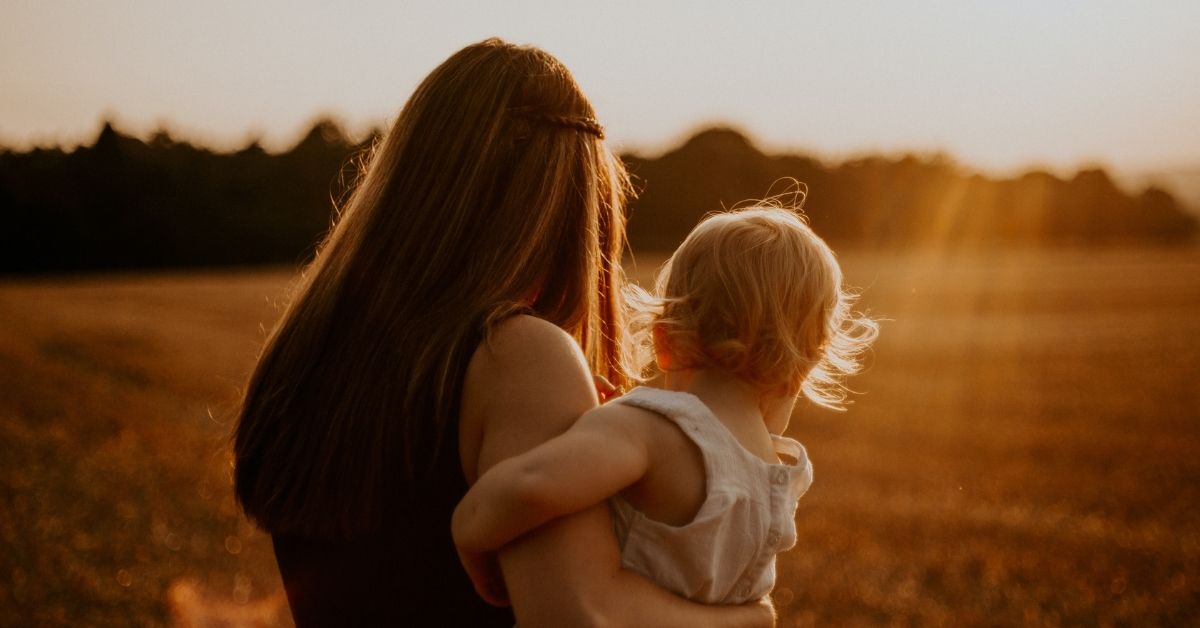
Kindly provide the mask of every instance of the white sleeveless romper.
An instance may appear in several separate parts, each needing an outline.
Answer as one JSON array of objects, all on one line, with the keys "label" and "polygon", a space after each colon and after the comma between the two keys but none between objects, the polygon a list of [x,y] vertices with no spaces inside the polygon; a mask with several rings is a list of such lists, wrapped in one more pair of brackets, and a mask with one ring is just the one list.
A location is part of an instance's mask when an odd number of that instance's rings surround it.
[{"label": "white sleeveless romper", "polygon": [[803,446],[793,439],[772,435],[777,454],[796,460],[794,464],[768,463],[744,448],[704,403],[692,394],[639,386],[613,401],[656,412],[675,423],[698,446],[704,461],[707,486],[705,500],[691,523],[679,527],[649,519],[619,495],[609,500],[624,567],[638,572],[670,590],[693,601],[711,604],[738,604],[755,600],[769,593],[775,584],[775,556],[796,544],[795,511],[798,500],[812,484],[812,467]]}]

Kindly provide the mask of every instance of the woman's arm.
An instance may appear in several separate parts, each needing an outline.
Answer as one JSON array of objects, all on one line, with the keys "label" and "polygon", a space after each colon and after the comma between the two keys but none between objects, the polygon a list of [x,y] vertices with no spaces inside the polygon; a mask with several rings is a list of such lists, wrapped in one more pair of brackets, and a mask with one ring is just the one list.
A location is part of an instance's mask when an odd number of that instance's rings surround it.
[{"label": "woman's arm", "polygon": [[455,510],[452,525],[454,540],[460,551],[477,553],[493,551],[555,518],[579,511],[601,502],[639,480],[646,473],[650,458],[646,432],[627,406],[609,405],[588,411],[566,432],[522,454],[499,462],[480,477]]},{"label": "woman's arm", "polygon": [[[682,599],[635,573],[620,568],[620,556],[608,509],[601,505],[552,521],[500,551],[500,563],[519,623],[524,627],[609,625],[770,626],[774,616],[768,603],[735,607],[705,606]],[[459,448],[468,480],[506,459],[516,456],[566,431],[577,418],[596,405],[596,397],[584,359],[574,342],[555,326],[535,318],[520,316],[505,322],[471,360],[464,389]]]}]

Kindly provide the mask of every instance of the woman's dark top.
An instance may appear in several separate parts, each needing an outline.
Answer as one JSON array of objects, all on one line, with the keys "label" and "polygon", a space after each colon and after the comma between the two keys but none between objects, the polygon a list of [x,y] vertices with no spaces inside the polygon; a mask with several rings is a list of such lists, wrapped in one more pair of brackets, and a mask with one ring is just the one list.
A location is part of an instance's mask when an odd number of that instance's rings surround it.
[{"label": "woman's dark top", "polygon": [[278,534],[273,536],[275,554],[297,628],[316,626],[514,626],[512,611],[489,606],[477,596],[457,557],[450,531],[451,512],[468,488],[460,468],[456,435],[440,458],[439,468],[428,474],[425,495],[411,502],[412,508],[393,530],[345,542],[331,542]]},{"label": "woman's dark top", "polygon": [[[275,554],[297,628],[313,626],[514,626],[512,610],[494,608],[479,599],[457,556],[451,537],[451,514],[468,488],[458,453],[458,423],[453,420],[440,451],[410,485],[410,495],[397,500],[402,506],[391,518],[394,522],[381,532],[349,541],[326,541],[278,533],[273,535]],[[459,372],[465,376],[465,359]]]}]

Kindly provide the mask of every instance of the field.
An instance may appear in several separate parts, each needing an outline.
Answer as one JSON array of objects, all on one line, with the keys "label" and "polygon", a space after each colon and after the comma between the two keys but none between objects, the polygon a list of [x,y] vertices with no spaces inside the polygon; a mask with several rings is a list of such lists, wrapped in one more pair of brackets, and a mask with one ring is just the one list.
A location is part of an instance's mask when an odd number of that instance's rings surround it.
[{"label": "field", "polygon": [[[851,252],[842,256],[850,282],[864,289],[863,307],[886,320],[868,372],[852,383],[863,394],[845,415],[803,407],[792,422],[792,435],[807,444],[817,479],[798,509],[799,544],[781,560],[776,600],[785,625],[1188,625],[1200,621],[1200,256],[1196,249],[1124,249],[892,255]],[[141,274],[0,280],[0,625],[201,625],[211,621],[264,625],[289,624],[268,540],[240,518],[231,496],[228,439],[238,394],[293,275],[278,270]],[[643,259],[640,276],[654,265]]]}]

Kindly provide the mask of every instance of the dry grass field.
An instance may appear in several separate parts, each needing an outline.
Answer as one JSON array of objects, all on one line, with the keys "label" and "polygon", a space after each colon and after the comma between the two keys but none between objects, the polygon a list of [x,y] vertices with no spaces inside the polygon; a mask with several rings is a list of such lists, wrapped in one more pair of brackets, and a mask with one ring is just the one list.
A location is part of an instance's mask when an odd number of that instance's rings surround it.
[{"label": "dry grass field", "polygon": [[[887,320],[869,372],[853,382],[863,394],[845,415],[801,407],[791,427],[815,460],[816,482],[799,506],[799,545],[782,559],[776,598],[785,625],[1195,625],[1200,613],[1200,250],[1129,249],[902,255],[847,253],[842,257],[851,282],[866,289],[863,306]],[[288,625],[268,540],[241,519],[231,496],[227,439],[237,395],[292,276],[285,271],[235,271],[2,280],[0,284],[0,625]]]}]

